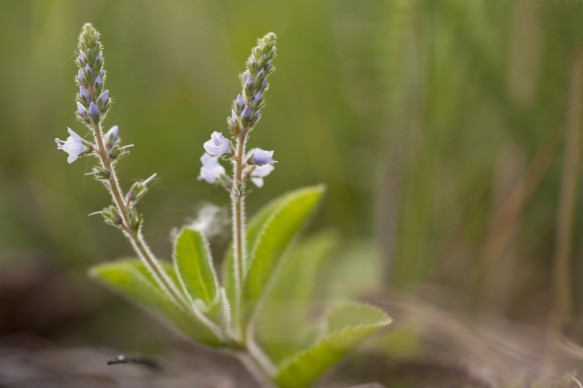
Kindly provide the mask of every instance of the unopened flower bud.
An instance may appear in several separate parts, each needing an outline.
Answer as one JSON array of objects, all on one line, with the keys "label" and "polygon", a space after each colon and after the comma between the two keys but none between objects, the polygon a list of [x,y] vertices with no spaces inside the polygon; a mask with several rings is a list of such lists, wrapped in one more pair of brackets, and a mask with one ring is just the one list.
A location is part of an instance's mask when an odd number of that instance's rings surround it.
[{"label": "unopened flower bud", "polygon": [[88,91],[82,86],[80,86],[79,89],[80,90],[79,92],[82,97],[87,101],[89,101],[90,97],[90,95]]},{"label": "unopened flower bud", "polygon": [[253,98],[253,103],[256,108],[260,103],[262,100],[262,92],[260,91],[258,91]]},{"label": "unopened flower bud", "polygon": [[143,218],[142,214],[138,213],[138,211],[134,208],[132,208],[128,210],[130,226],[135,232],[138,232],[141,227],[143,223]]},{"label": "unopened flower bud", "polygon": [[99,180],[104,180],[109,179],[111,175],[110,171],[100,166],[96,167],[94,167],[90,173],[85,174],[85,175],[92,176]]},{"label": "unopened flower bud", "polygon": [[238,93],[236,100],[236,105],[238,113],[240,113],[244,108],[244,101],[241,95],[239,94]]},{"label": "unopened flower bud", "polygon": [[153,181],[157,174],[154,174],[148,178],[144,180],[138,181],[134,183],[126,195],[126,204],[129,206],[133,206],[142,199],[148,191],[148,185]]},{"label": "unopened flower bud", "polygon": [[109,90],[105,90],[99,97],[99,101],[100,100],[102,104],[106,104],[109,100]]},{"label": "unopened flower bud", "polygon": [[98,117],[100,112],[99,109],[96,104],[92,101],[90,104],[89,109],[89,114],[95,119]]},{"label": "unopened flower bud", "polygon": [[76,103],[77,105],[77,112],[79,115],[80,116],[84,118],[85,117],[87,112],[85,107],[81,103],[77,101]]},{"label": "unopened flower bud", "polygon": [[105,145],[108,150],[112,149],[117,142],[119,138],[119,128],[116,124],[116,126],[111,127],[108,131],[105,136],[106,143]]},{"label": "unopened flower bud", "polygon": [[116,207],[112,205],[110,205],[102,210],[102,211],[97,213],[102,215],[106,223],[114,226],[118,226],[122,224],[123,221]]}]

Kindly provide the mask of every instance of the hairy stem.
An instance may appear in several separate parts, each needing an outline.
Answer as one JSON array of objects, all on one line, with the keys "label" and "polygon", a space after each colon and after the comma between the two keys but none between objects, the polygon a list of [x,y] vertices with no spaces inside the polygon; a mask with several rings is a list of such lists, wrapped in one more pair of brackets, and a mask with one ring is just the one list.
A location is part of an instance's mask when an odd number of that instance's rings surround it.
[{"label": "hairy stem", "polygon": [[100,126],[92,125],[91,128],[93,132],[97,146],[97,150],[102,168],[108,171],[110,175],[106,182],[106,186],[111,195],[115,205],[121,218],[123,233],[130,242],[134,250],[146,265],[161,288],[173,298],[180,305],[190,311],[190,308],[163,269],[145,241],[140,231],[134,231],[130,221],[129,210],[124,201],[124,196],[118,180],[114,164],[109,158],[106,148],[104,144],[102,132]]},{"label": "hairy stem", "polygon": [[[235,295],[236,299],[235,314],[240,314],[244,272],[246,264],[246,248],[245,225],[245,216],[244,189],[243,174],[246,138],[247,132],[243,131],[238,135],[234,159],[233,186],[231,190],[231,194],[233,226],[234,258]],[[236,333],[243,336],[245,333]]]}]

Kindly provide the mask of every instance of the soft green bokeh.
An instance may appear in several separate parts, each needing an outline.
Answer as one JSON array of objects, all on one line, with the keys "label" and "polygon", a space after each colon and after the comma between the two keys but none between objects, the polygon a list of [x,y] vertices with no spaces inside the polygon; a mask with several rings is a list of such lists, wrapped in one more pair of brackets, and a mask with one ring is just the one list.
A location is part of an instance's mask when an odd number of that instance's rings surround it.
[{"label": "soft green bokeh", "polygon": [[[91,265],[131,253],[116,229],[105,226],[99,218],[86,215],[107,205],[106,193],[92,178],[84,177],[92,163],[84,158],[68,167],[65,154],[55,149],[54,137],[65,137],[67,125],[80,132],[83,126],[74,120],[74,49],[81,24],[91,21],[102,34],[110,94],[114,101],[106,123],[119,125],[123,142],[136,144],[130,155],[118,164],[123,186],[157,172],[160,179],[144,200],[145,231],[155,251],[168,258],[171,254],[170,231],[194,216],[201,201],[227,206],[227,194],[196,179],[203,143],[214,129],[225,131],[230,104],[240,87],[238,77],[255,39],[270,31],[277,33],[279,52],[264,115],[249,144],[274,150],[277,167],[262,190],[253,190],[248,201],[251,212],[281,192],[320,182],[327,186],[326,200],[311,228],[336,227],[349,247],[355,239],[368,241],[346,252],[356,252],[337,268],[355,268],[378,256],[376,275],[388,285],[406,289],[419,282],[432,281],[457,289],[459,301],[474,306],[477,301],[494,304],[499,312],[528,319],[548,311],[556,216],[562,172],[563,137],[573,54],[583,43],[583,5],[578,1],[425,0],[169,1],[4,0],[0,4],[0,148],[0,263],[29,260],[43,262],[81,274]],[[510,223],[509,242],[500,250],[493,250],[491,226],[495,215],[532,163],[547,148],[551,154],[550,164],[527,202]],[[578,185],[573,252],[573,279],[581,270],[581,189]],[[548,147],[558,139],[558,148]]]}]

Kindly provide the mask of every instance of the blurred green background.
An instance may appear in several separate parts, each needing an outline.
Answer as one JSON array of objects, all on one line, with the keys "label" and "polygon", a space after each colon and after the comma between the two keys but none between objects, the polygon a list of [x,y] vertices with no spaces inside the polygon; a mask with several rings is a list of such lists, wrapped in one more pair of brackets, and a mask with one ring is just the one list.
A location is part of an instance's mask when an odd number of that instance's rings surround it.
[{"label": "blurred green background", "polygon": [[[92,162],[83,158],[68,167],[65,154],[56,150],[54,137],[66,138],[66,128],[84,129],[74,118],[75,45],[82,23],[91,22],[102,33],[108,77],[107,86],[114,101],[106,123],[119,125],[123,142],[136,144],[130,155],[118,164],[123,186],[156,172],[159,178],[142,207],[146,217],[145,232],[154,250],[167,259],[171,253],[170,231],[196,216],[196,208],[204,201],[227,207],[228,198],[222,190],[196,180],[203,143],[214,130],[224,131],[230,104],[240,87],[237,77],[255,40],[270,30],[278,34],[279,53],[263,117],[249,144],[273,150],[279,163],[263,189],[254,191],[247,202],[251,213],[274,196],[296,187],[322,182],[329,187],[325,203],[310,229],[334,228],[344,239],[330,269],[342,279],[347,294],[380,287],[436,297],[435,286],[447,294],[445,304],[459,312],[485,312],[543,326],[560,298],[568,305],[561,327],[580,333],[583,261],[580,152],[581,84],[576,78],[583,70],[575,50],[583,46],[583,4],[579,1],[426,0],[158,1],[1,0],[0,5],[0,279],[5,279],[4,299],[0,299],[4,333],[32,330],[58,337],[83,336],[111,325],[103,311],[106,305],[126,317],[136,315],[84,278],[87,267],[132,253],[118,231],[89,214],[107,205],[106,192],[91,178],[84,176]],[[66,319],[31,325],[32,315],[69,316],[53,303],[76,307],[71,315],[85,317],[83,330]],[[553,280],[558,246],[567,247],[567,275]],[[564,164],[567,144],[576,144],[569,163]],[[571,241],[560,243],[559,235],[572,235]],[[557,218],[560,208],[573,219]],[[568,294],[552,291],[566,284]],[[226,241],[216,241],[218,251]]]}]

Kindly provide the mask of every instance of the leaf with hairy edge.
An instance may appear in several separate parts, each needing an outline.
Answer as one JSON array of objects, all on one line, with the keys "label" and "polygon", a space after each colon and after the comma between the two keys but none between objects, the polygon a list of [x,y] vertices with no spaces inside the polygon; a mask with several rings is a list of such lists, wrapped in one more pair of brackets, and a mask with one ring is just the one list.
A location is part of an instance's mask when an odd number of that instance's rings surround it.
[{"label": "leaf with hairy edge", "polygon": [[183,228],[176,239],[174,246],[174,266],[184,293],[190,297],[191,303],[198,299],[202,300],[207,307],[211,306],[216,301],[218,293],[218,284],[207,240],[200,231]]},{"label": "leaf with hairy edge", "polygon": [[[169,297],[157,284],[144,264],[139,259],[126,259],[118,261],[102,264],[89,269],[89,275],[107,288],[143,308],[150,313],[161,318],[169,323],[187,337],[196,341],[213,346],[222,346],[221,341],[209,328],[190,312],[186,311]],[[163,268],[178,287],[178,281],[172,266],[161,262]]]},{"label": "leaf with hairy edge", "polygon": [[225,332],[229,330],[231,323],[231,306],[227,297],[225,289],[222,287],[220,287],[217,301],[210,307],[206,313],[207,316],[214,322]]},{"label": "leaf with hairy edge", "polygon": [[349,304],[335,309],[328,314],[327,323],[328,331],[313,345],[308,349],[293,356],[281,363],[274,379],[280,387],[308,387],[325,372],[347,355],[368,337],[381,328],[391,323],[391,319],[383,312],[375,307],[357,304]]},{"label": "leaf with hairy edge", "polygon": [[265,351],[275,363],[279,362],[306,347],[313,342],[315,332],[309,323],[309,314],[313,304],[312,298],[316,291],[317,279],[321,274],[326,262],[338,240],[338,236],[330,231],[324,231],[299,242],[293,249],[282,264],[282,268],[277,273],[272,286],[267,293],[257,320],[256,336]]},{"label": "leaf with hairy edge", "polygon": [[[250,266],[243,287],[243,301],[255,307],[262,297],[286,250],[312,214],[324,191],[324,186],[315,186],[296,191],[287,195],[280,205],[275,209],[267,220],[257,237],[249,258]],[[246,320],[251,318],[253,309],[248,309],[245,315]]]}]

